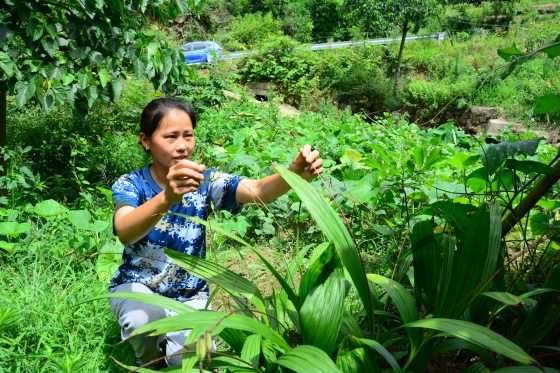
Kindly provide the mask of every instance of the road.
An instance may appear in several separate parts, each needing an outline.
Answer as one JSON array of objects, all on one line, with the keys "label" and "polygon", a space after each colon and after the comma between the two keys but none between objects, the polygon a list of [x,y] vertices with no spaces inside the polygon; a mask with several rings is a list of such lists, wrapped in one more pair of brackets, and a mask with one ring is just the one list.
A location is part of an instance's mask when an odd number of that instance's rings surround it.
[{"label": "road", "polygon": [[[396,43],[400,42],[402,38],[398,37],[396,38],[388,38],[370,39],[358,41],[349,41],[326,43],[315,44],[304,46],[298,46],[294,49],[309,49],[313,51],[320,50],[333,49],[353,46],[354,45],[362,45],[366,44],[371,45],[376,45]],[[406,37],[406,42],[419,40],[422,39],[433,39],[438,40],[438,43],[445,38],[445,32],[427,35],[415,35]],[[246,55],[250,55],[256,53],[253,51],[237,51],[235,52],[227,53],[225,57],[227,59],[235,59],[240,58]]]}]

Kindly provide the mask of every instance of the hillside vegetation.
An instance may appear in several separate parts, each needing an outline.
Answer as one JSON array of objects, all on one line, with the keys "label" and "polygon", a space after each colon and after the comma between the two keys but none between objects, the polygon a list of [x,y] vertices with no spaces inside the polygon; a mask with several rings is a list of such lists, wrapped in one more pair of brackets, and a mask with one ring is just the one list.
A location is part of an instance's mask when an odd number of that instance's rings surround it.
[{"label": "hillside vegetation", "polygon": [[[181,312],[164,326],[168,329],[194,328],[188,344],[216,338],[217,351],[192,350],[184,354],[183,367],[167,368],[171,372],[379,372],[552,373],[560,371],[558,342],[560,281],[559,152],[533,133],[506,130],[494,138],[467,134],[451,122],[436,126],[433,119],[473,105],[503,106],[505,116],[536,128],[556,129],[560,114],[556,99],[560,93],[560,7],[543,1],[448,4],[435,15],[408,25],[411,33],[426,34],[449,29],[450,33],[439,47],[434,41],[408,42],[403,52],[398,90],[394,88],[400,45],[365,46],[318,52],[294,48],[314,42],[400,35],[402,29],[392,23],[381,27],[347,8],[370,2],[209,0],[168,24],[153,19],[144,32],[174,47],[191,40],[216,39],[229,50],[253,49],[255,54],[240,60],[195,67],[168,86],[167,94],[192,101],[199,116],[193,162],[254,179],[278,172],[292,187],[292,191],[266,206],[250,205],[239,215],[212,213],[207,223],[208,258],[204,259],[168,251],[176,263],[211,283],[212,311]],[[48,114],[36,98],[21,106],[16,97],[7,96],[8,143],[0,152],[6,168],[0,179],[0,338],[0,373],[47,372],[122,372],[136,370],[134,353],[128,343],[120,343],[120,331],[106,300],[108,282],[120,262],[123,247],[113,233],[111,186],[118,177],[151,162],[138,141],[139,116],[146,103],[162,95],[149,79],[127,71],[118,102],[94,101],[86,118],[69,105],[53,105]],[[326,173],[306,184],[285,169],[299,147],[307,143],[320,150]],[[243,89],[246,82],[275,82],[267,103],[258,103]],[[281,116],[276,103],[281,100],[301,108],[300,116]],[[226,98],[224,90],[240,93],[240,99]],[[163,325],[155,323],[146,330],[155,330]]]}]

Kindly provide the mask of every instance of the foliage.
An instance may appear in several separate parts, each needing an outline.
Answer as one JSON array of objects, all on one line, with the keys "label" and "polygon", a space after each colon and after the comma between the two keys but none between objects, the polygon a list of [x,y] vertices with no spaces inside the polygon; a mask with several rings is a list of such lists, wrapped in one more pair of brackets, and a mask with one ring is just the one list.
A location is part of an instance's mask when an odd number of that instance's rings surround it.
[{"label": "foliage", "polygon": [[[47,3],[39,1],[10,0],[2,6],[2,22],[0,26],[0,67],[2,71],[0,91],[14,96],[16,105],[21,108],[31,100],[38,103],[47,115],[56,106],[70,105],[80,118],[85,119],[88,112],[98,100],[107,103],[118,100],[123,90],[122,80],[128,74],[151,81],[155,89],[166,89],[173,81],[181,81],[187,68],[177,57],[177,52],[157,34],[147,36],[142,30],[145,20],[143,13],[149,8],[165,22],[194,5],[194,1],[179,0],[172,2],[153,1],[124,3],[117,1],[106,2],[100,1],[94,2],[72,1],[61,3]],[[5,132],[5,118],[2,118],[0,131]]]}]

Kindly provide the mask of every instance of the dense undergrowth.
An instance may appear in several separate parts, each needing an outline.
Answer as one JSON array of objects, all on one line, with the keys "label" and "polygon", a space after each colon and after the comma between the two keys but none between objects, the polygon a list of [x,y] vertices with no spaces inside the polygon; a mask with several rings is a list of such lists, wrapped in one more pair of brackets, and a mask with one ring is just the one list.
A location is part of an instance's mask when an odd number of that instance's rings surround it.
[{"label": "dense undergrowth", "polygon": [[[560,31],[559,26],[560,7],[553,3],[526,1],[483,2],[469,5],[453,2],[422,23],[410,27],[417,35],[445,32],[446,38],[439,46],[433,41],[407,43],[403,55],[400,89],[396,93],[392,90],[398,59],[399,43],[383,46],[354,48],[312,52],[305,48],[310,43],[392,36],[400,37],[398,27],[391,31],[381,27],[370,30],[370,22],[355,20],[351,9],[339,4],[321,5],[314,1],[296,1],[285,8],[280,4],[236,1],[226,5],[210,1],[204,5],[199,20],[188,24],[174,26],[172,35],[178,45],[187,40],[207,39],[221,42],[228,51],[255,50],[257,54],[245,58],[231,66],[241,83],[271,82],[275,84],[275,93],[282,100],[302,108],[314,110],[319,103],[325,101],[371,116],[400,109],[413,114],[413,119],[429,123],[441,117],[449,119],[448,112],[465,109],[473,105],[502,107],[504,117],[527,125],[554,128],[559,118],[551,114],[532,115],[535,96],[559,92],[558,60],[536,59],[518,69],[506,80],[500,79],[504,65],[495,50],[515,45],[521,50],[535,50],[552,41]],[[295,21],[299,34],[290,31]],[[201,27],[195,30],[189,26],[198,22]],[[315,26],[310,29],[304,27],[308,22]],[[329,25],[323,23],[327,18]]]},{"label": "dense undergrowth", "polygon": [[[3,340],[0,349],[2,369],[7,372],[72,371],[120,371],[108,354],[127,364],[134,363],[128,345],[117,345],[119,331],[106,302],[79,303],[106,291],[106,278],[114,271],[120,248],[110,228],[112,210],[107,189],[118,174],[143,165],[146,160],[135,139],[134,120],[149,97],[143,84],[131,82],[121,103],[112,108],[96,107],[87,123],[76,122],[63,110],[41,117],[33,107],[22,111],[11,108],[11,144],[3,153],[10,155],[7,183],[9,194],[3,198],[2,249],[2,285],[6,289],[1,298]],[[522,197],[514,191],[529,190],[533,184],[525,186],[536,170],[545,174],[551,171],[543,165],[553,160],[557,149],[541,143],[530,134],[504,134],[501,140],[511,141],[519,152],[485,167],[481,155],[493,150],[481,139],[469,138],[451,124],[425,131],[416,125],[384,115],[370,121],[322,102],[316,113],[305,112],[295,118],[281,117],[276,107],[244,101],[228,101],[221,93],[222,85],[211,80],[192,81],[190,89],[199,93],[201,122],[198,128],[194,161],[253,178],[275,172],[271,164],[285,165],[302,143],[311,143],[321,150],[328,172],[320,179],[311,183],[312,189],[330,200],[335,212],[344,213],[348,232],[365,261],[364,273],[396,279],[409,288],[415,277],[402,266],[411,243],[410,229],[425,221],[439,234],[451,235],[468,225],[474,211],[492,198],[505,207]],[[220,215],[212,217],[212,226],[232,231],[256,247],[265,246],[287,258],[295,258],[298,252],[330,252],[331,259],[340,256],[320,245],[327,233],[308,204],[304,206],[295,191],[266,207],[251,206],[239,217]],[[502,288],[492,289],[519,295],[541,288],[558,261],[556,239],[546,239],[556,228],[557,190],[556,186],[505,240],[501,257],[505,262]],[[353,291],[349,293],[346,307],[367,337],[372,338],[365,307]],[[501,329],[510,323],[522,323],[514,308],[504,310],[491,322],[501,334],[513,338],[519,331]],[[239,248],[233,239],[216,232],[209,236],[213,258]],[[298,266],[288,268],[277,256],[273,263],[283,275],[318,262],[319,253],[310,257],[301,255]],[[266,304],[278,313],[279,301],[273,294],[281,289],[274,286],[266,290]],[[402,365],[409,357],[404,346],[389,351]],[[236,308],[221,297],[217,311],[222,312]],[[348,340],[341,345],[339,355],[359,347]],[[527,316],[535,305],[533,300],[521,309]],[[396,312],[389,303],[383,304],[382,312]],[[34,127],[46,137],[29,135]],[[381,317],[375,327],[386,330]],[[33,146],[29,149],[17,148],[23,142]],[[245,274],[257,263],[246,263]],[[222,341],[220,350],[231,351]],[[546,355],[541,349],[531,356]],[[542,342],[554,346],[554,339]],[[207,89],[191,89],[199,84]],[[379,283],[381,277],[370,277]]]},{"label": "dense undergrowth", "polygon": [[[428,117],[450,105],[502,105],[512,117],[528,121],[534,116],[544,124],[556,120],[558,113],[532,115],[535,96],[558,92],[558,59],[534,59],[518,67],[505,81],[495,78],[500,65],[494,51],[515,43],[532,49],[541,47],[560,32],[552,22],[544,30],[537,24],[493,35],[482,31],[457,37],[455,45],[408,44],[405,64],[408,74],[400,96],[393,98],[388,77],[394,68],[394,48],[354,48],[341,53],[292,51],[293,41],[278,37],[265,47],[278,46],[277,52],[248,59],[236,69],[211,68],[208,77],[196,74],[184,85],[175,87],[175,94],[193,101],[200,115],[194,161],[246,177],[259,177],[278,171],[293,184],[294,191],[267,206],[248,206],[239,217],[223,213],[210,216],[209,261],[177,256],[176,260],[223,291],[214,297],[214,314],[190,313],[176,323],[178,328],[199,320],[193,338],[209,333],[217,335],[219,351],[237,359],[213,356],[214,366],[221,371],[313,371],[320,368],[335,372],[421,372],[450,364],[450,371],[483,372],[558,370],[558,294],[560,290],[558,185],[548,189],[537,205],[510,227],[502,224],[543,179],[555,175],[558,152],[531,133],[505,132],[490,146],[484,136],[469,137],[451,123],[425,130],[403,117],[396,119],[382,111],[402,105],[422,105]],[[0,372],[123,372],[110,356],[128,366],[135,362],[128,344],[119,344],[119,329],[105,300],[85,302],[106,292],[108,278],[115,270],[122,247],[112,234],[110,186],[119,175],[143,166],[149,160],[138,145],[137,126],[139,112],[156,95],[144,82],[129,79],[120,102],[112,106],[95,105],[86,121],[76,120],[69,109],[59,108],[45,116],[36,105],[20,109],[8,102],[9,143],[2,153],[7,163],[7,175],[0,177],[0,188],[6,191],[0,198],[0,283],[4,290],[0,296]],[[222,89],[238,90],[234,81],[259,81],[268,74],[277,80],[278,93],[306,110],[296,117],[282,117],[274,105],[257,104],[245,96],[240,100],[228,100]],[[320,149],[327,170],[319,180],[301,184],[282,169],[303,142]],[[253,284],[256,269],[269,280],[264,288]],[[188,371],[201,358],[185,355],[184,369]],[[251,262],[237,258],[250,252]],[[260,251],[273,254],[259,259]]]}]

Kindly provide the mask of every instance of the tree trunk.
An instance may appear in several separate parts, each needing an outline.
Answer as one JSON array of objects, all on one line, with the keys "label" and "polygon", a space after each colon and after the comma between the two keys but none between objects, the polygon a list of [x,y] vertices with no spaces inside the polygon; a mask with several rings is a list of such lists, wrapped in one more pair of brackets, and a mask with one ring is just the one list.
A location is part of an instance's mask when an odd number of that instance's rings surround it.
[{"label": "tree trunk", "polygon": [[540,180],[537,184],[526,196],[517,207],[508,213],[502,223],[502,238],[506,236],[506,235],[536,204],[552,187],[560,178],[560,160],[553,166],[557,171],[552,175],[547,175]]},{"label": "tree trunk", "polygon": [[[0,147],[5,147],[7,142],[7,125],[6,127],[7,119],[7,101],[6,103],[7,92],[0,92]],[[2,154],[0,154],[0,168],[1,166],[0,176],[4,176],[7,175],[7,165]]]},{"label": "tree trunk", "polygon": [[6,103],[7,92],[3,91],[5,92],[0,92],[0,147],[4,147],[6,146],[7,138],[7,128],[6,124],[7,120],[7,101]]},{"label": "tree trunk", "polygon": [[400,73],[402,61],[402,57],[406,39],[406,36],[409,29],[408,20],[406,20],[403,25],[402,30],[402,37],[399,52],[396,70],[395,79],[394,91],[394,95],[397,96],[399,84]]}]

